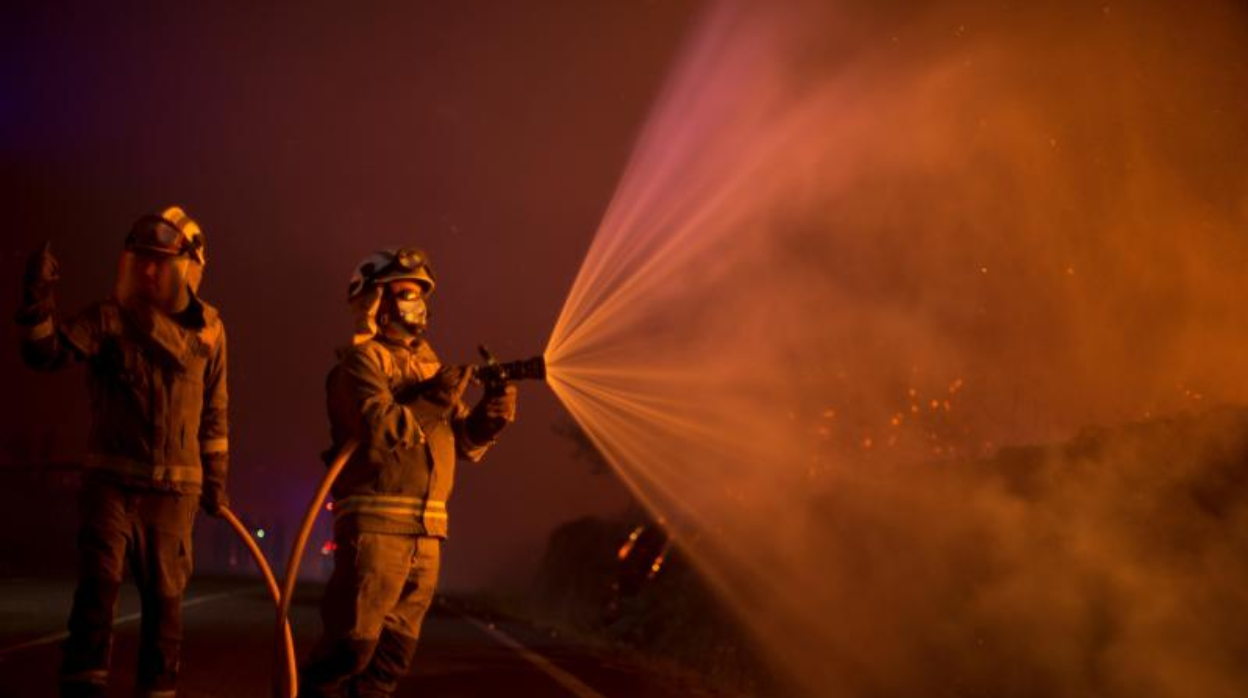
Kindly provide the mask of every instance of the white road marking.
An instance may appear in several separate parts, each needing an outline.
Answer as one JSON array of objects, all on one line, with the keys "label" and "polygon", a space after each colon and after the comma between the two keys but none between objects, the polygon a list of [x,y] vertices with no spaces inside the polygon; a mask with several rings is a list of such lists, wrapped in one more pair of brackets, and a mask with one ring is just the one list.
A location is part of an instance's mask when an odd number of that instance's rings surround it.
[{"label": "white road marking", "polygon": [[570,673],[560,668],[544,657],[525,646],[493,625],[464,614],[460,614],[463,618],[489,635],[498,642],[516,651],[519,655],[549,676],[560,685],[578,698],[607,698]]},{"label": "white road marking", "polygon": [[[66,640],[70,634],[66,631],[44,636],[6,647],[0,648],[0,657],[29,648]],[[182,605],[184,609],[221,599],[235,594],[237,592],[221,592],[221,593],[199,596],[183,601]],[[114,627],[127,623],[136,621],[141,618],[141,613],[133,613],[115,618],[113,622]]]}]

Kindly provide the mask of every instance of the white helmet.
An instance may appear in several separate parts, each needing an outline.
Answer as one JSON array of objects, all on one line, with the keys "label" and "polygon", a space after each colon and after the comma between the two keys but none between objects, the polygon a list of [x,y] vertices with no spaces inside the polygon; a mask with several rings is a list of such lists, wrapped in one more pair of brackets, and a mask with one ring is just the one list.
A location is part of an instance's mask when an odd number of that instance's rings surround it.
[{"label": "white helmet", "polygon": [[198,224],[180,207],[173,206],[156,213],[143,216],[134,223],[125,240],[125,246],[120,258],[115,293],[119,301],[126,305],[137,301],[143,284],[140,257],[157,264],[158,291],[156,297],[148,299],[166,311],[176,311],[185,306],[189,297],[198,291],[206,261],[205,250],[205,238]]},{"label": "white helmet", "polygon": [[357,266],[348,287],[348,299],[354,319],[354,342],[358,344],[369,340],[378,333],[377,314],[380,305],[384,283],[401,280],[413,280],[424,288],[424,296],[432,294],[436,286],[436,279],[426,253],[416,248],[382,249],[373,253]]}]

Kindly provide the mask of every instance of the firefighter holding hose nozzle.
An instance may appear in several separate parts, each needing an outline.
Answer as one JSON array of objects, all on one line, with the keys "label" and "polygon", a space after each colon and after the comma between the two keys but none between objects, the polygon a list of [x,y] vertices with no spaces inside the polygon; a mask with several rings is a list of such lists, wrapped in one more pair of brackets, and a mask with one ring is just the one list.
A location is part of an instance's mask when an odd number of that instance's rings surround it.
[{"label": "firefighter holding hose nozzle", "polygon": [[456,458],[479,461],[505,427],[515,419],[517,390],[509,381],[489,380],[481,400],[469,409],[462,396],[474,376],[474,368],[443,365],[423,335],[429,317],[426,302],[437,284],[426,254],[414,248],[378,251],[359,265],[347,292],[356,320],[355,342],[341,353],[326,382],[333,445],[327,455],[327,462],[349,443],[359,443],[332,486],[335,548],[334,568],[320,607],[325,632],[301,673],[300,694],[304,698],[367,698],[392,695],[411,664],[424,617],[432,601],[439,571],[442,543],[448,532],[447,501],[452,490]]},{"label": "firefighter holding hose nozzle", "polygon": [[31,257],[26,270],[23,303],[15,319],[22,328],[24,362],[38,370],[53,371],[81,361],[87,367],[92,421],[79,507],[78,578],[60,672],[60,691],[63,698],[104,696],[108,685],[113,616],[127,560],[140,593],[142,613],[136,696],[170,698],[175,695],[181,640],[181,599],[192,570],[191,534],[194,516],[199,507],[216,516],[227,504],[225,490],[228,450],[225,330],[217,310],[196,295],[205,263],[204,237],[198,225],[179,207],[139,218],[126,238],[114,294],[62,323],[55,319],[54,287],[59,279],[59,265],[47,244]]}]

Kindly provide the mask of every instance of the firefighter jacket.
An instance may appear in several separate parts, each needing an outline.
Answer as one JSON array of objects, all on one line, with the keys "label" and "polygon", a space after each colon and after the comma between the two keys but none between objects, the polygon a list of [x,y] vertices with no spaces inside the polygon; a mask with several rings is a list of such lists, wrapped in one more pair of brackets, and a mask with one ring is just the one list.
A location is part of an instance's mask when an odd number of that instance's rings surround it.
[{"label": "firefighter jacket", "polygon": [[23,359],[33,368],[50,371],[60,369],[75,360],[86,363],[91,408],[91,423],[86,464],[88,473],[131,487],[195,494],[202,490],[207,468],[209,480],[224,485],[228,460],[227,384],[227,358],[225,329],[215,308],[193,296],[189,307],[174,318],[157,311],[125,308],[113,300],[98,302],[59,327],[51,317],[28,329],[22,345]]},{"label": "firefighter jacket", "polygon": [[333,447],[327,454],[327,460],[350,439],[357,439],[360,445],[348,461],[332,488],[335,527],[341,531],[408,534],[446,537],[448,529],[447,501],[453,486],[456,458],[479,461],[493,442],[473,443],[468,434],[470,411],[461,399],[449,404],[440,399],[437,391],[440,362],[429,344],[422,340],[410,347],[380,336],[343,350],[326,383]]}]

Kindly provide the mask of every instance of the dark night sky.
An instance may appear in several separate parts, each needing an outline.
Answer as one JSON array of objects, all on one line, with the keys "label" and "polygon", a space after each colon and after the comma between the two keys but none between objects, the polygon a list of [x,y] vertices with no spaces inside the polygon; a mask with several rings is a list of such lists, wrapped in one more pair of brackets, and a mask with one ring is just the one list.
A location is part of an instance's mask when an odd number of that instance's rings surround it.
[{"label": "dark night sky", "polygon": [[[5,228],[0,275],[15,306],[24,257],[47,238],[62,261],[61,307],[70,312],[109,292],[124,232],[137,215],[177,202],[201,222],[209,241],[204,297],[221,308],[231,336],[233,495],[240,512],[297,514],[322,470],[316,455],[328,444],[322,385],[335,348],[349,339],[344,290],[354,264],[372,249],[408,242],[431,252],[442,284],[434,299],[432,340],[447,362],[469,361],[482,341],[506,359],[539,353],[694,10],[690,2],[620,2],[581,3],[372,3],[366,10],[345,2],[259,8],[247,3],[151,3],[152,7],[46,3],[0,10],[0,174]],[[520,420],[484,465],[462,468],[452,508],[452,538],[445,581],[454,587],[523,579],[551,527],[585,512],[613,512],[628,502],[621,485],[571,458],[572,446],[551,432],[564,412],[543,385],[522,387]],[[50,379],[22,368],[10,325],[0,355],[4,390],[3,443],[54,438],[57,459],[78,459],[85,445],[86,398],[80,369]]]}]

